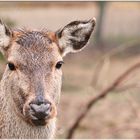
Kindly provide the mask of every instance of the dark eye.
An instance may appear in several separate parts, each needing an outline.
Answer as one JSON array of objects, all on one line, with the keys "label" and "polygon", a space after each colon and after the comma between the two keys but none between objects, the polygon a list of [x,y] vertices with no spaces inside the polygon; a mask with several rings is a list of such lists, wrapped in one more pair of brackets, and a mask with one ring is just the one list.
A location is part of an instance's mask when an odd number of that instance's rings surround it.
[{"label": "dark eye", "polygon": [[16,69],[14,64],[12,63],[8,63],[8,65],[9,69],[13,71],[14,70]]},{"label": "dark eye", "polygon": [[64,62],[63,61],[59,61],[58,63],[57,61],[56,68],[58,69],[62,68],[61,67]]}]

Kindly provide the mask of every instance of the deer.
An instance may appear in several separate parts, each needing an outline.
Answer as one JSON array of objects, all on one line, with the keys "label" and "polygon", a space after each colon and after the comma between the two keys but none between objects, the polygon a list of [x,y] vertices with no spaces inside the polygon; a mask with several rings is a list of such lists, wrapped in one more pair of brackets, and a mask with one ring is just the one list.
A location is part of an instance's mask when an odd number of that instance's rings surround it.
[{"label": "deer", "polygon": [[61,91],[62,79],[62,70],[61,68],[64,62],[63,61],[64,56],[69,53],[73,53],[81,51],[87,44],[94,29],[95,25],[95,18],[88,20],[78,20],[70,22],[70,23],[54,32],[46,29],[39,30],[35,29],[20,28],[14,29],[10,28],[0,20],[0,51],[5,58],[7,62],[5,68],[5,70],[0,83],[0,138],[14,138],[47,139],[51,139],[55,137],[56,133],[57,110],[59,103]]}]

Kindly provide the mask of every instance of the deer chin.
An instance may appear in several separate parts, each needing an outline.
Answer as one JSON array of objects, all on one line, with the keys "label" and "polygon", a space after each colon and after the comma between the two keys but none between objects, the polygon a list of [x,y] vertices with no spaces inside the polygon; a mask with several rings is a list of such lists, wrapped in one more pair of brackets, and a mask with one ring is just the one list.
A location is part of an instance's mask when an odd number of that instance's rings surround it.
[{"label": "deer chin", "polygon": [[32,120],[32,124],[36,126],[45,126],[47,124],[45,120]]},{"label": "deer chin", "polygon": [[50,115],[45,117],[46,118],[38,118],[30,113],[29,114],[27,120],[31,125],[36,126],[44,126],[48,124],[51,118],[51,116]]},{"label": "deer chin", "polygon": [[50,120],[48,119],[39,119],[35,118],[37,119],[31,119],[30,122],[33,126],[44,126],[48,124]]}]

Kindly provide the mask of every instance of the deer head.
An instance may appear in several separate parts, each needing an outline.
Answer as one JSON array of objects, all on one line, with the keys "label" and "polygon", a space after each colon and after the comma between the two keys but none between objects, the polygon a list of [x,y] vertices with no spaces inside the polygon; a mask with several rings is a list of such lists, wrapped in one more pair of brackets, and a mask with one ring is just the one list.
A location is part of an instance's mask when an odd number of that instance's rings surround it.
[{"label": "deer head", "polygon": [[63,63],[63,57],[68,53],[73,52],[77,52],[83,49],[86,45],[90,37],[95,25],[95,18],[87,21],[76,21],[72,22],[56,32],[52,32],[44,30],[39,31],[35,30],[31,30],[23,29],[12,30],[5,25],[0,20],[0,50],[7,60],[7,64],[2,81],[4,82],[4,87],[7,92],[11,97],[13,107],[16,113],[21,117],[28,123],[35,126],[42,125],[46,125],[50,119],[55,118],[57,114],[57,107],[61,90],[61,80],[62,74],[61,67]]}]

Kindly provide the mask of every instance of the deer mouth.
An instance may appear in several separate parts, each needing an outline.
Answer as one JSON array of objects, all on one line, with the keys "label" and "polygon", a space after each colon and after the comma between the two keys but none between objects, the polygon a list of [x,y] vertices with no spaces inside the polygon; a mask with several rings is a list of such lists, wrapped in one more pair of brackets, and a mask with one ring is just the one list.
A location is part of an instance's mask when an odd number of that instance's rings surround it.
[{"label": "deer mouth", "polygon": [[37,114],[35,114],[32,112],[31,111],[29,117],[31,124],[33,124],[35,126],[42,126],[46,125],[49,121],[50,117],[50,114],[49,116],[46,112],[46,114],[41,112]]},{"label": "deer mouth", "polygon": [[56,118],[56,108],[53,106],[49,107],[51,106],[42,104],[40,105],[30,104],[30,108],[29,105],[24,108],[23,114],[26,119],[26,121],[30,124],[34,126],[44,126],[48,124],[51,118],[52,120],[55,116]]},{"label": "deer mouth", "polygon": [[26,117],[27,124],[28,123],[34,126],[43,126],[47,125],[48,121],[49,123],[50,117],[40,118],[38,118],[30,114],[31,115],[27,114],[29,115],[24,117]]}]

